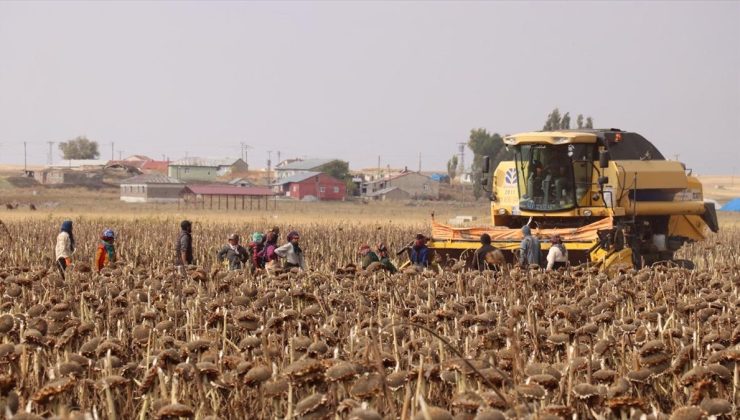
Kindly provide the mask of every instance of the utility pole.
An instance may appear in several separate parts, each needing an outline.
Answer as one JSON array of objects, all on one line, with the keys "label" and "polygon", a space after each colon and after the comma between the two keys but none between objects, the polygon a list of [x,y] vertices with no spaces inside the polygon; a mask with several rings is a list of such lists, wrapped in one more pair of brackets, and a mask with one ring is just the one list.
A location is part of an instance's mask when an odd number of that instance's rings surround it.
[{"label": "utility pole", "polygon": [[27,142],[25,141],[23,142],[24,148],[24,172],[27,171],[27,146]]},{"label": "utility pole", "polygon": [[281,153],[278,149],[277,154],[277,164],[275,165],[279,165],[282,162],[281,157]]},{"label": "utility pole", "polygon": [[418,171],[420,174],[421,170],[422,164],[421,152],[419,152],[418,159]]},{"label": "utility pole", "polygon": [[466,143],[462,142],[458,143],[459,158],[458,171],[462,179],[462,175],[464,175],[465,171],[465,151]]},{"label": "utility pole", "polygon": [[111,143],[111,160],[114,160],[114,144],[116,143],[112,142]]},{"label": "utility pole", "polygon": [[382,156],[378,155],[377,169],[377,173],[375,178],[376,180],[380,179],[381,175],[381,157]]},{"label": "utility pole", "polygon": [[53,146],[54,142],[52,141],[48,141],[49,148],[47,158],[47,163],[48,165],[52,165],[53,163]]},{"label": "utility pole", "polygon": [[119,155],[119,160],[122,160],[122,155],[123,151],[121,150],[118,151]]},{"label": "utility pole", "polygon": [[271,183],[271,155],[272,151],[268,150],[267,153],[268,153],[267,168],[267,181],[268,187]]}]

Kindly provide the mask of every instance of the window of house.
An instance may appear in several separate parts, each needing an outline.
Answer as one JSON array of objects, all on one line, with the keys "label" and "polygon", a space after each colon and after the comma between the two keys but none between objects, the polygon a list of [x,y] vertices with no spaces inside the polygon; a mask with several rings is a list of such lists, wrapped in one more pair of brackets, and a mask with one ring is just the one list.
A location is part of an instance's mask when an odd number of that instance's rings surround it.
[{"label": "window of house", "polygon": [[321,193],[324,193],[326,189],[324,186],[321,186],[319,190]]},{"label": "window of house", "polygon": [[429,184],[424,184],[424,190],[429,190],[430,187]]},{"label": "window of house", "polygon": [[298,192],[298,185],[293,185],[292,189],[294,193],[295,192]]},{"label": "window of house", "polygon": [[333,188],[333,192],[335,193],[339,193],[339,188],[340,187],[336,186],[334,187]]}]

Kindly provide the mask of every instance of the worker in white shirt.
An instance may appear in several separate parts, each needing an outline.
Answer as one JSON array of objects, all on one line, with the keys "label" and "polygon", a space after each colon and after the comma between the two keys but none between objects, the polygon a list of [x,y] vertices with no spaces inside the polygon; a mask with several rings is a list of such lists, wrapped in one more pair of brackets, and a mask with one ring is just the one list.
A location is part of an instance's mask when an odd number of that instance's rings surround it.
[{"label": "worker in white shirt", "polygon": [[547,270],[556,270],[562,267],[566,267],[568,263],[568,254],[567,250],[562,242],[562,239],[559,234],[556,234],[551,237],[551,246],[548,253],[547,258]]}]

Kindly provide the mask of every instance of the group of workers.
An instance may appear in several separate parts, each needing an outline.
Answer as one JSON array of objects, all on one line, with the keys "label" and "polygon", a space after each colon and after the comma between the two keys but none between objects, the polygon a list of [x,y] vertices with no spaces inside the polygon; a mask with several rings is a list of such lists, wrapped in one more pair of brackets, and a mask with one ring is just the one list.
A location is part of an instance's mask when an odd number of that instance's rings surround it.
[{"label": "group of workers", "polygon": [[[260,269],[269,271],[279,266],[279,260],[284,259],[283,267],[287,269],[297,268],[305,271],[306,266],[304,253],[299,243],[301,237],[297,231],[288,232],[286,243],[279,246],[280,228],[275,226],[265,232],[255,232],[250,235],[247,247],[240,245],[240,236],[236,233],[230,234],[225,245],[216,253],[217,260],[230,270],[246,269],[248,262],[252,272]],[[71,263],[71,257],[75,250],[75,241],[72,221],[67,220],[62,223],[55,247],[56,265],[63,279],[66,269]],[[194,264],[192,233],[192,222],[185,220],[180,223],[180,232],[175,243],[175,256],[174,265],[183,274],[186,266]],[[367,243],[360,246],[359,253],[362,268],[367,269],[373,264],[392,274],[399,271],[391,260],[387,247],[381,241],[373,251]],[[106,227],[101,233],[94,260],[94,268],[98,271],[116,262],[115,233],[112,229]],[[523,239],[520,245],[519,264],[524,268],[532,264],[543,265],[540,243],[539,239],[532,235],[530,227],[525,225],[522,229]],[[422,269],[429,267],[431,260],[431,252],[427,245],[428,238],[422,234],[417,234],[414,241],[398,252],[408,251],[410,265]],[[497,262],[489,256],[498,250],[492,245],[491,235],[485,233],[480,236],[481,247],[476,250],[474,256],[475,269],[482,270],[498,270]],[[556,234],[551,237],[551,246],[546,258],[546,269],[551,270],[566,266],[568,261],[568,254],[560,236]]]}]

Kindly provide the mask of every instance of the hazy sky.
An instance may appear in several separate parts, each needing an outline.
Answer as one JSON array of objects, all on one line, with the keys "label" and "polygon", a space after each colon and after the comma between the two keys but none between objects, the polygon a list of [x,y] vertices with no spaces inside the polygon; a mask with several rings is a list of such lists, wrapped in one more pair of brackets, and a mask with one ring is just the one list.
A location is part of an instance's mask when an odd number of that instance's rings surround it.
[{"label": "hazy sky", "polygon": [[45,163],[49,141],[63,141],[82,134],[100,143],[103,157],[109,158],[111,141],[124,156],[135,153],[176,159],[185,156],[239,156],[241,141],[250,144],[249,163],[264,167],[268,150],[281,151],[281,157],[338,157],[349,161],[353,168],[375,166],[379,154],[383,165],[416,167],[420,150],[424,170],[441,169],[475,126],[502,133],[539,130],[552,108],[593,116],[597,127],[617,127],[642,133],[666,155],[678,157],[701,174],[740,172],[740,2],[530,2],[335,2],[87,2],[56,2],[0,3],[0,163],[23,163],[23,140],[27,141],[29,163]]}]

